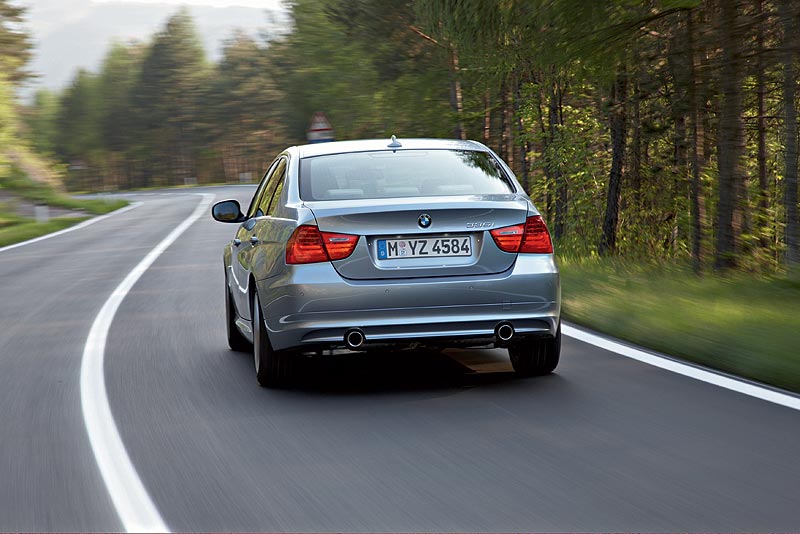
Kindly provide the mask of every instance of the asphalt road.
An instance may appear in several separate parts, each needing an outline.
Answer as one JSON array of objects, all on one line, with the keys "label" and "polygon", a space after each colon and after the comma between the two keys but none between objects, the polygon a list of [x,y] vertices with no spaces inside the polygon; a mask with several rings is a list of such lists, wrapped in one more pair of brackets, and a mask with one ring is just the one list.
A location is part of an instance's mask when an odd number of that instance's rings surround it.
[{"label": "asphalt road", "polygon": [[[228,351],[224,337],[222,247],[235,230],[206,216],[197,221],[153,263],[122,302],[109,331],[105,355],[105,381],[112,412],[129,457],[167,526],[174,531],[676,531],[797,531],[800,527],[800,412],[652,367],[565,337],[561,364],[553,376],[524,380],[514,378],[503,350],[336,357],[304,364],[305,376],[294,389],[274,391],[256,386],[250,355]],[[82,415],[79,382],[82,352],[93,320],[115,287],[170,230],[193,212],[200,198],[192,190],[133,196],[142,206],[61,236],[0,253],[0,531],[90,531],[123,529],[93,456]],[[209,188],[218,198],[250,199],[251,187]]]}]

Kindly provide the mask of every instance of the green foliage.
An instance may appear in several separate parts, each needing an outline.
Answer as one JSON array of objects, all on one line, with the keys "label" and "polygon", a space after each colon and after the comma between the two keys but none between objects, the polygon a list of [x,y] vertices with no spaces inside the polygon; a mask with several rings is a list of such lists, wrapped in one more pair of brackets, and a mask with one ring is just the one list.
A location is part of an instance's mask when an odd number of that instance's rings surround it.
[{"label": "green foliage", "polygon": [[264,46],[241,34],[235,34],[227,43],[223,60],[217,66],[207,63],[192,20],[184,9],[172,16],[148,45],[112,43],[98,74],[79,71],[69,87],[59,95],[54,120],[46,93],[26,110],[26,123],[35,146],[44,153],[50,148],[69,169],[65,185],[74,190],[106,190],[238,179],[243,173],[257,178],[278,150],[285,145],[285,98],[274,62]]},{"label": "green foliage", "polygon": [[[380,116],[380,128],[371,135],[387,137],[393,134],[403,137],[445,137],[451,135],[453,119],[450,115],[448,100],[448,55],[445,46],[432,40],[417,29],[413,2],[396,3],[389,10],[383,0],[330,0],[325,3],[325,11],[329,23],[338,29],[346,41],[354,44],[354,54],[344,60],[361,63],[369,62],[376,78],[376,107],[365,111]],[[334,99],[325,108],[336,107]]]},{"label": "green foliage", "polygon": [[104,214],[127,205],[127,201],[121,200],[108,201],[100,199],[79,199],[62,194],[51,186],[42,182],[33,180],[21,169],[15,165],[10,165],[8,173],[4,176],[0,176],[0,187],[28,201],[66,209],[85,211],[92,214]]},{"label": "green foliage", "polygon": [[[0,189],[8,191],[25,190],[35,190],[43,196],[67,203],[69,199],[57,193],[48,182],[54,175],[48,167],[49,163],[34,154],[27,143],[44,153],[48,153],[54,149],[56,137],[55,119],[59,109],[57,98],[52,93],[40,92],[36,98],[35,115],[26,110],[22,115],[24,125],[20,124],[20,115],[14,92],[27,76],[24,67],[29,56],[30,42],[22,24],[23,9],[11,6],[4,0],[0,0]],[[24,220],[9,212],[7,206],[0,206],[0,226],[6,228],[22,224]],[[32,179],[26,174],[32,171],[41,182]]]},{"label": "green foliage", "polygon": [[[2,72],[0,72],[0,147],[7,147],[12,141],[15,132],[16,114],[13,104],[12,89],[4,77]],[[0,178],[7,174],[8,170],[8,164],[4,150],[0,149]]]},{"label": "green foliage", "polygon": [[382,130],[380,107],[382,102],[378,75],[372,64],[363,60],[365,50],[359,44],[346,37],[344,29],[326,15],[324,2],[313,0],[298,0],[291,6],[295,24],[294,30],[276,50],[277,59],[282,75],[282,84],[289,104],[286,117],[290,138],[303,141],[310,117],[317,111],[326,112],[334,127],[337,139],[346,139],[374,136]]},{"label": "green foliage", "polygon": [[70,86],[64,93],[61,99],[60,109],[57,118],[58,134],[56,138],[56,153],[66,161],[75,160],[84,157],[99,149],[102,138],[99,126],[100,110],[97,105],[98,99],[97,77],[84,70],[80,70]]},{"label": "green foliage", "polygon": [[57,124],[57,120],[60,109],[60,103],[57,93],[41,88],[35,95],[33,105],[28,107],[23,110],[24,135],[25,139],[35,151],[48,157],[53,156],[56,152],[57,141],[59,129]]},{"label": "green foliage", "polygon": [[103,62],[97,82],[97,105],[100,116],[97,126],[102,135],[103,148],[113,153],[119,153],[138,141],[133,137],[135,120],[130,111],[131,100],[140,76],[143,47],[137,44],[126,45],[118,43],[113,43]]},{"label": "green foliage", "polygon": [[[238,180],[241,175],[256,179],[282,146],[303,142],[311,115],[324,110],[339,138],[466,135],[483,141],[509,162],[553,228],[560,227],[557,249],[572,255],[594,255],[607,217],[611,162],[615,149],[622,166],[615,254],[633,257],[687,258],[694,234],[692,192],[692,148],[698,148],[698,195],[702,210],[700,264],[714,247],[720,188],[718,165],[721,48],[719,28],[720,3],[695,0],[588,2],[581,0],[410,0],[388,5],[380,0],[293,0],[289,5],[294,24],[290,33],[270,43],[232,34],[217,65],[208,65],[187,12],[175,14],[149,44],[112,45],[99,74],[79,73],[54,105],[52,95],[42,94],[24,116],[32,142],[40,152],[55,151],[70,168],[68,186],[84,190]],[[738,263],[748,271],[780,270],[784,248],[784,140],[780,86],[784,69],[773,52],[783,45],[774,1],[762,1],[763,16],[735,0],[739,21],[735,31],[749,62],[742,78],[746,157],[741,161],[742,180],[735,217]],[[766,94],[766,159],[757,154],[755,120],[757,92]],[[611,142],[610,117],[624,116],[623,146]],[[766,164],[767,184],[763,192],[757,178],[759,161]],[[613,80],[628,88],[619,98],[612,95]],[[764,81],[755,74],[758,62],[764,65]],[[690,97],[692,88],[698,93],[696,110]],[[696,121],[699,132],[696,145],[691,130]]]},{"label": "green foliage", "polygon": [[196,121],[201,93],[207,70],[205,55],[188,12],[184,9],[169,19],[164,29],[156,35],[142,62],[140,76],[131,95],[131,104],[138,112],[133,127],[137,140],[152,157],[144,161],[146,168],[144,179],[146,185],[151,182],[167,184],[165,174],[169,173],[184,180],[197,175],[197,144],[199,137]]},{"label": "green foliage", "polygon": [[240,173],[247,172],[254,176],[259,175],[269,164],[273,156],[283,148],[286,137],[285,129],[281,119],[286,110],[282,103],[283,95],[277,84],[279,77],[268,49],[260,47],[256,41],[241,33],[235,33],[225,44],[223,58],[215,68],[213,77],[205,83],[205,91],[202,98],[200,118],[204,126],[204,133],[210,150],[208,154],[222,154],[225,175],[235,177]]},{"label": "green foliage", "polygon": [[[568,213],[580,214],[580,218],[572,215],[567,222],[565,235],[555,243],[559,252],[571,254],[590,254],[599,238],[604,206],[604,185],[608,175],[609,160],[608,155],[610,148],[608,142],[597,142],[604,139],[606,127],[597,115],[591,96],[587,93],[592,88],[584,87],[582,92],[585,97],[576,105],[564,105],[562,109],[563,124],[557,125],[552,139],[549,131],[541,129],[532,129],[529,139],[535,147],[542,147],[542,151],[535,151],[530,154],[534,176],[528,192],[545,217],[551,230],[555,224],[555,209],[554,205],[555,185],[547,177],[547,170],[557,168],[563,175],[569,190]],[[545,84],[528,84],[527,91],[529,105],[523,106],[520,111],[525,124],[536,124],[544,119],[539,116],[547,104],[542,94]]]},{"label": "green foliage", "polygon": [[30,58],[32,45],[28,34],[23,27],[25,8],[14,4],[8,0],[0,0],[0,71],[8,81],[15,83],[21,82],[28,78],[29,74],[25,69],[25,65]]}]

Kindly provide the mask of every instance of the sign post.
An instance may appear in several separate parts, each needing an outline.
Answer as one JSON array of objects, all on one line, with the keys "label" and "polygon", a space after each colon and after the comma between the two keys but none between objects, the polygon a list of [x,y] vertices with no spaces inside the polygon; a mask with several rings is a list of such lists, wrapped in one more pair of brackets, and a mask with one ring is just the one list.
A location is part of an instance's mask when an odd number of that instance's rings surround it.
[{"label": "sign post", "polygon": [[307,139],[309,143],[317,143],[333,141],[335,140],[333,129],[325,114],[322,112],[316,112],[312,117],[307,133]]}]

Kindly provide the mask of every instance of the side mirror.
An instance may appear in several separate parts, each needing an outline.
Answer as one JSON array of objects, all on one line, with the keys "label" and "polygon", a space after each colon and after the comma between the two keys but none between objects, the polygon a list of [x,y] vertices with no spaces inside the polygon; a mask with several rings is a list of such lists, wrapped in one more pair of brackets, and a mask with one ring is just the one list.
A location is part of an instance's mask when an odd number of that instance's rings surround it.
[{"label": "side mirror", "polygon": [[217,221],[227,223],[238,223],[243,221],[247,218],[245,216],[241,211],[240,204],[235,200],[225,200],[215,204],[212,208],[212,216]]}]

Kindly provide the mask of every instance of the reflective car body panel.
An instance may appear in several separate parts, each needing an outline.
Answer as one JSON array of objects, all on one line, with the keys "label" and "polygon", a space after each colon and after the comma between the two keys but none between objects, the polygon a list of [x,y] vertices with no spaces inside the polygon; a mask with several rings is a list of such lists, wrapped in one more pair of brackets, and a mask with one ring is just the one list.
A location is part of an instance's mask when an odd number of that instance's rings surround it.
[{"label": "reflective car body panel", "polygon": [[[509,169],[489,148],[472,141],[434,140],[401,140],[403,148],[389,149],[387,140],[351,141],[291,147],[279,155],[266,173],[233,239],[224,249],[226,279],[242,334],[252,340],[252,297],[256,290],[273,349],[314,350],[343,347],[345,333],[354,327],[364,331],[366,346],[390,344],[484,345],[492,342],[498,322],[510,322],[519,336],[555,336],[560,316],[560,281],[553,254],[525,254],[500,250],[490,234],[491,230],[521,224],[538,212]],[[303,159],[335,154],[385,152],[390,154],[402,150],[450,150],[479,152],[489,156],[508,184],[508,193],[422,195],[407,187],[411,195],[397,198],[361,198],[310,200],[301,198],[301,168]],[[353,252],[345,259],[295,265],[286,263],[286,248],[291,236],[302,225],[315,225],[320,231],[359,236]],[[412,246],[426,240],[429,247],[457,239],[470,239],[471,251],[460,255],[393,258],[379,257],[379,244],[385,253],[387,240]],[[337,195],[357,195],[361,189],[340,185]]]}]

